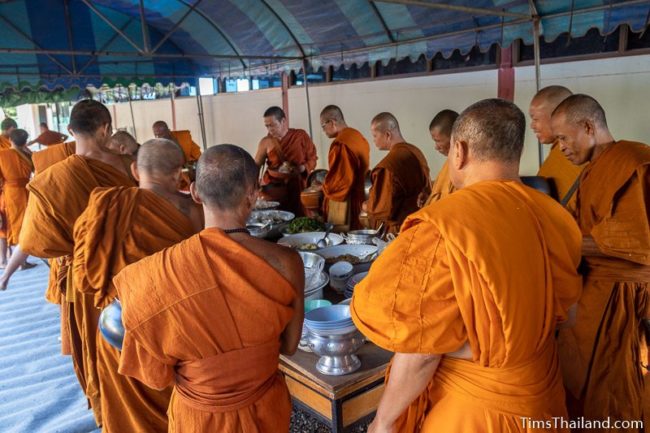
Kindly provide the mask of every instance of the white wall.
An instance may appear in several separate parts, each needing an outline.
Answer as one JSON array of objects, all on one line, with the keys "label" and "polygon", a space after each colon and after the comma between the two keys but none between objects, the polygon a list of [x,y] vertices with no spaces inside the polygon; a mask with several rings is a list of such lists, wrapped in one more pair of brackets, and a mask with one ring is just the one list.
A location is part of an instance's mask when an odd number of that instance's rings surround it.
[{"label": "white wall", "polygon": [[[319,117],[320,110],[329,103],[341,106],[349,125],[360,130],[370,142],[369,124],[372,117],[382,111],[390,111],[399,119],[405,139],[423,149],[433,174],[437,172],[444,160],[434,149],[427,130],[429,122],[438,111],[448,108],[460,111],[477,100],[497,96],[497,72],[495,70],[359,82],[347,82],[310,87],[311,114],[314,137],[319,156],[319,167],[326,167],[330,140],[321,132]],[[619,58],[554,64],[542,66],[542,85],[558,84],[567,86],[575,92],[590,94],[600,101],[606,111],[610,127],[615,137],[650,142],[650,55]],[[272,105],[281,106],[281,89],[267,89],[256,91],[203,97],[208,145],[223,143],[238,144],[254,154],[259,139],[265,134],[262,117],[264,110]],[[151,124],[157,120],[166,120],[171,127],[171,100],[133,102],[138,138],[141,142],[152,137]],[[195,97],[176,99],[177,129],[190,129],[196,142],[202,144]],[[534,67],[515,68],[515,101],[525,113],[535,90]],[[291,88],[289,92],[290,127],[309,129],[304,88]],[[537,142],[528,129],[521,169],[522,174],[529,175],[538,172]],[[131,126],[129,105],[124,103],[109,108],[117,112],[117,127]],[[384,156],[371,144],[371,164],[375,164]]]},{"label": "white wall", "polygon": [[37,137],[40,133],[40,121],[38,115],[38,105],[24,104],[16,107],[17,118],[16,120],[18,127],[27,131],[31,140]]}]

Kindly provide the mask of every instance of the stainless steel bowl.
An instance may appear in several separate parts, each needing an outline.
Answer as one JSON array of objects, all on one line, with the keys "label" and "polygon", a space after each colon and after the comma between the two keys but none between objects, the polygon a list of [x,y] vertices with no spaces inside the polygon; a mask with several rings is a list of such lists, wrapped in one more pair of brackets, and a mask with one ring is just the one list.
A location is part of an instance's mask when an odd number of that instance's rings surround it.
[{"label": "stainless steel bowl", "polygon": [[259,238],[265,238],[270,231],[270,225],[259,223],[250,223],[246,225],[247,229],[252,236]]},{"label": "stainless steel bowl", "polygon": [[317,370],[324,375],[332,375],[336,376],[349,374],[360,368],[361,363],[358,357],[354,354],[366,342],[360,332],[356,330],[347,334],[339,335],[316,334],[313,330],[309,329],[306,340],[309,348],[320,357],[316,365]]},{"label": "stainless steel bowl", "polygon": [[377,230],[364,229],[366,230],[355,230],[348,232],[345,236],[347,244],[362,244],[373,245],[373,240],[377,234]]},{"label": "stainless steel bowl", "polygon": [[370,196],[370,190],[372,186],[371,171],[367,171],[364,183],[364,188],[365,200],[368,200]]},{"label": "stainless steel bowl", "polygon": [[99,326],[100,332],[104,339],[111,345],[121,351],[125,332],[121,318],[122,310],[120,300],[116,299],[110,304],[104,308],[100,315],[99,322]]}]

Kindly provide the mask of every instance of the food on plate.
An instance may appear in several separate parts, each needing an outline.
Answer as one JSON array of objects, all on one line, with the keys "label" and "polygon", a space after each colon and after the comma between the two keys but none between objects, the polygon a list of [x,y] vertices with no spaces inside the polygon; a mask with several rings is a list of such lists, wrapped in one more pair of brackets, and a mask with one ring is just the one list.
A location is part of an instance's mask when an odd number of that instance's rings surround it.
[{"label": "food on plate", "polygon": [[298,249],[303,250],[314,250],[318,249],[318,246],[314,243],[305,243],[297,246]]},{"label": "food on plate", "polygon": [[262,210],[275,208],[279,206],[279,202],[273,201],[269,201],[261,199],[257,199],[255,206],[255,209]]},{"label": "food on plate", "polygon": [[323,223],[315,219],[307,217],[300,217],[293,220],[289,225],[287,229],[287,233],[292,234],[307,232],[313,232],[324,231],[325,227]]},{"label": "food on plate", "polygon": [[345,254],[343,255],[326,258],[326,261],[325,259],[326,264],[332,264],[337,262],[344,261],[348,262],[354,265],[358,264],[363,263],[362,258],[349,254]]}]

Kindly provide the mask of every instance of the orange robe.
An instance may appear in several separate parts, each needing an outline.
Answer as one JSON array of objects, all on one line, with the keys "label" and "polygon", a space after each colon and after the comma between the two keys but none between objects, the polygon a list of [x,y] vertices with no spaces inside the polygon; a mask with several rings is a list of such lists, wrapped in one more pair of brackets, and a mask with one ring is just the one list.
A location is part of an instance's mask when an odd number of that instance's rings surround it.
[{"label": "orange robe", "polygon": [[431,187],[431,192],[426,202],[425,201],[425,206],[437,201],[447,196],[453,192],[455,188],[449,176],[448,161],[446,160]]},{"label": "orange robe", "polygon": [[[74,241],[73,275],[75,288],[92,297],[97,308],[102,309],[116,298],[116,291],[111,280],[124,267],[193,235],[195,231],[191,221],[170,202],[154,192],[133,187],[115,187],[111,188],[97,188],[92,193],[87,207],[75,224]],[[118,373],[120,352],[105,341],[99,334],[99,330],[95,325],[93,337],[97,343],[96,357],[103,425],[103,432],[166,432],[168,423],[166,412],[171,394],[171,387],[163,391],[152,390],[138,381]]]},{"label": "orange robe", "polygon": [[[5,210],[6,210],[5,200],[4,193],[0,192],[0,216],[2,219],[2,224],[0,224],[0,239],[6,239],[7,235],[7,231],[6,229],[7,225],[6,222],[7,218]],[[0,150],[5,149],[9,149],[12,147],[10,139],[6,136],[0,134]]]},{"label": "orange robe", "polygon": [[280,336],[293,314],[292,302],[295,295],[293,286],[269,264],[219,230],[206,229],[187,240],[127,267],[113,280],[123,307],[122,316],[126,332],[121,359],[120,373],[136,378],[153,388],[161,389],[174,384],[169,413],[169,432],[263,433],[288,431],[291,405],[285,381],[278,371]]},{"label": "orange robe", "polygon": [[576,216],[583,235],[592,237],[605,257],[585,257],[586,273],[583,294],[579,302],[576,327],[560,332],[560,350],[565,384],[570,395],[575,400],[570,405],[571,415],[595,419],[640,420],[643,415],[643,385],[641,364],[647,364],[648,359],[641,359],[644,340],[642,319],[650,316],[650,302],[648,295],[650,280],[650,147],[640,143],[618,141],[585,167],[578,192]]},{"label": "orange robe", "polygon": [[66,138],[65,135],[56,131],[48,130],[39,135],[35,140],[38,143],[43,145],[48,146],[59,144],[64,142]]},{"label": "orange robe", "polygon": [[369,167],[369,157],[370,149],[367,141],[360,132],[352,128],[344,128],[331,144],[328,156],[329,169],[322,187],[326,202],[324,207],[327,207],[327,201],[350,202],[350,228],[353,230],[362,228],[359,216],[365,197],[365,177]]},{"label": "orange robe", "polygon": [[186,130],[182,130],[180,131],[171,131],[171,135],[174,140],[178,143],[183,151],[185,157],[186,163],[191,163],[196,161],[200,158],[201,154],[201,150],[199,146],[193,141],[190,131]]},{"label": "orange robe", "polygon": [[[553,144],[550,152],[539,169],[538,176],[542,176],[550,180],[552,184],[553,197],[560,201],[564,199],[573,185],[579,178],[584,166],[577,166],[567,159],[561,151],[559,144]],[[576,197],[575,191],[565,206],[572,211],[576,207]]]},{"label": "orange robe", "polygon": [[[290,128],[281,141],[272,140],[277,144],[267,152],[267,169],[264,174],[262,182],[263,191],[271,198],[280,202],[280,208],[300,215],[304,214],[300,198],[300,193],[306,186],[307,177],[316,166],[317,160],[316,148],[310,137],[304,130]],[[298,175],[287,176],[278,171],[284,162],[288,162],[297,167],[304,164],[306,170]]]},{"label": "orange robe", "polygon": [[12,147],[11,142],[8,136],[5,136],[0,134],[0,149],[8,149]]},{"label": "orange robe", "polygon": [[[554,335],[557,320],[566,320],[569,307],[577,301],[581,290],[581,279],[577,271],[580,260],[580,233],[570,214],[550,198],[518,182],[506,181],[485,181],[459,190],[434,206],[429,206],[408,217],[399,236],[374,263],[369,274],[355,289],[351,307],[352,319],[364,335],[381,347],[401,353],[442,354],[457,351],[468,341],[473,361],[443,357],[425,392],[414,401],[398,422],[398,432],[425,432],[524,432],[521,417],[543,420],[566,415],[562,382]],[[566,431],[559,427],[542,431]]]},{"label": "orange robe", "polygon": [[[96,187],[117,186],[134,186],[135,182],[127,175],[127,157],[124,161],[124,172],[100,161],[77,155],[72,155],[36,176],[28,186],[30,196],[20,236],[19,243],[23,251],[34,256],[44,258],[58,258],[60,262],[58,281],[58,289],[65,293],[65,300],[62,313],[63,326],[69,328],[73,365],[81,386],[91,402],[99,425],[100,420],[97,375],[93,365],[95,352],[94,339],[84,339],[88,327],[96,328],[100,312],[95,308],[92,296],[75,292],[72,283],[70,261],[74,244],[73,230],[74,224],[86,207],[91,193]],[[51,293],[48,298],[55,297]]]},{"label": "orange robe", "polygon": [[418,210],[418,198],[421,193],[427,191],[430,186],[429,169],[425,157],[417,147],[407,143],[398,143],[393,146],[387,155],[372,171],[372,185],[367,206],[367,211],[371,227],[377,228],[381,222],[384,222],[389,233],[398,233],[402,223],[408,215]]},{"label": "orange robe", "polygon": [[32,156],[13,148],[0,150],[0,178],[2,182],[2,194],[4,195],[6,208],[5,210],[7,234],[7,240],[9,245],[17,245],[21,228],[29,195],[26,186],[34,169],[31,157]]},{"label": "orange robe", "polygon": [[74,141],[54,145],[42,150],[33,153],[32,158],[35,169],[35,174],[38,174],[58,162],[64,160],[69,156],[75,154],[76,145]]}]

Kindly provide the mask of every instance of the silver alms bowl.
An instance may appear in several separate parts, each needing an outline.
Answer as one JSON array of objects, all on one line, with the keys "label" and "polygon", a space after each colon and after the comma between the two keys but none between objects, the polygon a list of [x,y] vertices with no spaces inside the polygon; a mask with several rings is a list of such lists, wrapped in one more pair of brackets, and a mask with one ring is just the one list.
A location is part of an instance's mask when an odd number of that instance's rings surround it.
[{"label": "silver alms bowl", "polygon": [[102,310],[99,320],[99,328],[102,336],[109,344],[121,351],[122,347],[125,331],[121,317],[122,313],[121,302],[116,298],[114,301]]},{"label": "silver alms bowl", "polygon": [[353,354],[366,342],[361,333],[356,329],[350,333],[339,335],[328,335],[323,333],[317,334],[310,328],[307,337],[307,345],[314,353],[321,356],[316,365],[317,370],[322,374],[338,376],[352,373],[361,367],[361,363],[357,356]]}]

